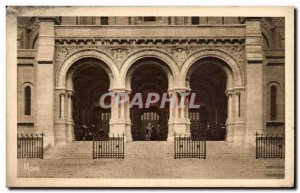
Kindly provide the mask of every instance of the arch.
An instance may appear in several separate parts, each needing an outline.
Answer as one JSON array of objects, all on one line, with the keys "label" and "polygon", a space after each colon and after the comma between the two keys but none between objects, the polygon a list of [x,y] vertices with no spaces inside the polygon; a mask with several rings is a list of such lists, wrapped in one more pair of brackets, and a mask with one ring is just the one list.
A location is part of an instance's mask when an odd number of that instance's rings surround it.
[{"label": "arch", "polygon": [[109,83],[111,86],[114,78],[109,68],[103,61],[93,58],[84,58],[79,60],[78,60],[73,64],[75,65],[73,69],[73,65],[68,71],[66,77],[66,88],[70,90],[74,89],[73,88],[73,79],[83,70],[88,68],[92,66],[95,66],[100,68],[105,71],[108,76],[109,80]]},{"label": "arch", "polygon": [[262,24],[261,29],[262,31],[262,35],[267,44],[267,48],[272,48],[274,47],[273,36],[271,32],[264,26]]},{"label": "arch", "polygon": [[32,82],[24,82],[19,86],[18,91],[23,91],[23,89],[27,86],[31,86],[29,87],[34,88],[34,86]]},{"label": "arch", "polygon": [[108,72],[110,78],[111,86],[113,83],[113,78],[116,77],[118,72],[117,65],[113,59],[106,53],[99,50],[93,49],[81,49],[73,53],[63,61],[61,66],[59,68],[56,75],[56,87],[59,88],[66,88],[66,84],[67,74],[70,68],[73,64],[81,59],[88,58],[92,58],[98,60],[102,62],[100,64],[103,69]]},{"label": "arch", "polygon": [[[179,69],[177,65],[175,60],[165,52],[162,51],[157,49],[142,49],[132,53],[124,62],[120,71],[120,83],[123,84],[125,83],[124,87],[128,86],[128,81],[126,81],[128,78],[128,74],[129,70],[132,66],[134,64],[138,61],[145,58],[155,58],[159,60],[166,65],[169,69],[168,75],[169,85],[169,89],[173,87],[174,80],[174,76],[179,74]],[[163,67],[162,64],[161,67]]]},{"label": "arch", "polygon": [[270,121],[274,121],[282,119],[282,111],[279,110],[282,109],[284,104],[284,100],[283,96],[284,96],[282,85],[277,81],[271,81],[267,83],[266,91],[267,95],[267,112],[268,118]]},{"label": "arch", "polygon": [[39,39],[39,35],[38,31],[39,30],[35,31],[31,34],[29,41],[29,46],[27,46],[31,49],[37,49],[38,44],[37,46]]},{"label": "arch", "polygon": [[228,89],[236,87],[243,87],[244,85],[244,74],[242,69],[238,62],[228,53],[222,50],[218,49],[203,49],[205,50],[200,50],[195,52],[188,57],[184,62],[183,64],[180,72],[182,77],[188,78],[189,74],[189,71],[194,64],[198,61],[202,59],[209,58],[215,58],[223,62],[223,64],[218,63],[220,62],[213,63],[223,69],[227,76],[228,82]]},{"label": "arch", "polygon": [[270,81],[269,83],[268,81],[268,85],[267,83],[268,87],[270,87],[274,85],[280,88],[281,86],[281,84],[277,81]]}]

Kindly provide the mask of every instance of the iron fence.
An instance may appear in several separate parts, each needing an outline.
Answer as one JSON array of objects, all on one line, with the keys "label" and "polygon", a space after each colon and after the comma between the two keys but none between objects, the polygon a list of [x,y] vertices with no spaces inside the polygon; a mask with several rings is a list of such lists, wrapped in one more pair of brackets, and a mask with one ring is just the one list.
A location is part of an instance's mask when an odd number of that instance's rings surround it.
[{"label": "iron fence", "polygon": [[39,158],[43,159],[43,143],[44,135],[43,133],[41,134],[23,134],[17,135],[17,158]]},{"label": "iron fence", "polygon": [[196,136],[192,137],[182,136],[180,135],[178,136],[177,137],[175,133],[174,142],[174,157],[175,159],[188,158],[197,158],[202,159],[200,158],[206,159],[206,136]]},{"label": "iron fence", "polygon": [[265,135],[256,133],[256,159],[263,158],[281,158],[281,159],[285,157],[285,137],[282,133],[282,135],[275,134],[277,135],[270,134],[272,135],[267,134]]},{"label": "iron fence", "polygon": [[111,158],[124,159],[124,149],[125,145],[124,140],[124,134],[121,136],[118,135],[116,138],[115,136],[111,137],[94,137],[93,140],[93,159]]}]

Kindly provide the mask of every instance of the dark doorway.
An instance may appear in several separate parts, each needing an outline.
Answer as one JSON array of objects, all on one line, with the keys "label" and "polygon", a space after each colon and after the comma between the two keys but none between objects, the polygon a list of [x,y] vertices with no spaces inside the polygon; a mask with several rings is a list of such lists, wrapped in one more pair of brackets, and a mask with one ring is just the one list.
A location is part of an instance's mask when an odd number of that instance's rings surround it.
[{"label": "dark doorway", "polygon": [[[163,141],[167,140],[168,132],[169,104],[167,104],[161,108],[160,106],[161,100],[163,93],[167,93],[168,85],[168,79],[166,73],[157,63],[161,62],[155,59],[151,59],[145,62],[149,65],[140,65],[143,61],[137,61],[139,62],[139,67],[135,69],[131,81],[131,89],[132,87],[131,100],[135,94],[140,93],[142,97],[143,104],[143,108],[139,108],[139,106],[133,106],[131,109],[131,116],[132,128],[131,126],[132,136],[134,141]],[[157,93],[160,97],[159,101],[150,105],[147,109],[145,106],[147,98],[149,93]],[[153,60],[154,64],[150,65]]]},{"label": "dark doorway", "polygon": [[227,116],[227,98],[225,94],[226,87],[227,77],[223,69],[218,66],[214,64],[214,59],[208,59],[201,61],[200,65],[195,64],[190,77],[190,81],[191,93],[196,93],[195,103],[200,106],[200,108],[194,109],[189,109],[189,116],[191,123],[191,136],[206,136],[208,141],[209,140],[217,141],[221,140],[221,141],[225,140],[226,132],[226,127],[225,127]]},{"label": "dark doorway", "polygon": [[[104,93],[108,92],[109,84],[109,78],[105,70],[104,70],[98,65],[94,62],[91,61],[91,63],[86,62],[87,64],[77,70],[74,75],[73,81],[75,93],[74,98],[73,109],[73,118],[75,125],[74,129],[75,137],[76,141],[89,141],[93,140],[93,137],[108,137],[109,131],[109,122],[111,114],[111,110],[102,108],[99,103],[101,97]],[[110,104],[110,97],[106,97],[105,102],[106,104]]]}]

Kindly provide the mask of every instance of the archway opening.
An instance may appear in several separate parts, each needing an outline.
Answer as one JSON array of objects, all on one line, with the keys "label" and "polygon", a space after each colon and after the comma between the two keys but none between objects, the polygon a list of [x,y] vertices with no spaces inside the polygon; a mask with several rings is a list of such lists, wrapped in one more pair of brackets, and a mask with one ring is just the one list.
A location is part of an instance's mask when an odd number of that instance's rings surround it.
[{"label": "archway opening", "polygon": [[[168,132],[169,106],[168,102],[161,106],[162,99],[164,94],[167,95],[168,85],[168,72],[165,72],[168,68],[166,64],[160,60],[155,58],[145,58],[141,59],[134,63],[129,71],[128,75],[131,81],[130,84],[132,92],[131,93],[131,102],[137,94],[140,94],[142,99],[142,107],[137,105],[132,106],[130,113],[130,116],[132,125],[131,127],[132,137],[134,141],[163,141],[167,140]],[[151,104],[147,107],[146,103],[150,93],[158,94],[159,98],[157,102]]]},{"label": "archway opening", "polygon": [[222,61],[214,58],[207,58],[195,62],[190,70],[187,78],[190,84],[191,92],[196,94],[195,100],[195,104],[200,106],[197,108],[189,108],[189,117],[191,124],[191,135],[194,136],[205,135],[207,138],[207,140],[225,140],[226,134],[226,128],[225,126],[227,118],[227,98],[225,93],[227,86],[227,75],[223,69],[219,66],[224,65]]},{"label": "archway opening", "polygon": [[[73,118],[75,126],[74,131],[76,141],[88,141],[93,140],[93,137],[108,137],[109,131],[109,122],[111,115],[111,109],[100,106],[100,97],[104,94],[108,92],[110,82],[108,74],[101,66],[102,62],[98,60],[89,59],[85,59],[76,63],[79,65],[73,65],[70,69],[74,71],[72,79],[73,83],[73,87],[75,92],[73,104]],[[111,102],[111,97],[106,97],[104,103],[108,106]]]}]

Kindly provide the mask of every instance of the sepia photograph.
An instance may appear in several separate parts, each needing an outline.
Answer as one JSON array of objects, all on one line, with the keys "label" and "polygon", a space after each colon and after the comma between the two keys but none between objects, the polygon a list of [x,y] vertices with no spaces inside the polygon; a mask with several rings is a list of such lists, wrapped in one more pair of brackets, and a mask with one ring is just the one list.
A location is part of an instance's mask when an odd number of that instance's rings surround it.
[{"label": "sepia photograph", "polygon": [[8,6],[6,10],[7,36],[7,187],[294,187],[294,181],[294,7],[96,7],[29,7]]}]

